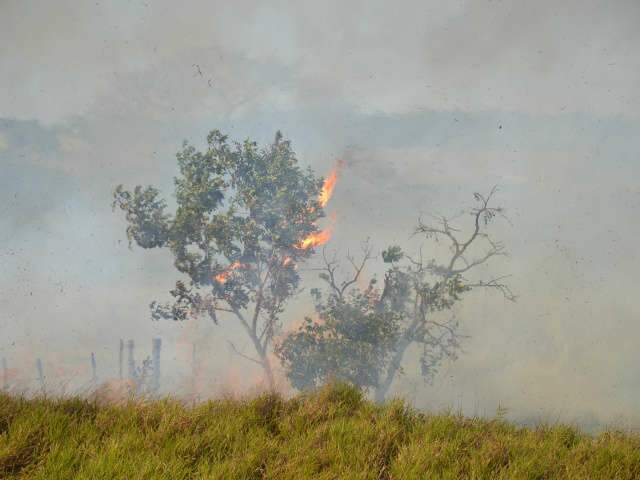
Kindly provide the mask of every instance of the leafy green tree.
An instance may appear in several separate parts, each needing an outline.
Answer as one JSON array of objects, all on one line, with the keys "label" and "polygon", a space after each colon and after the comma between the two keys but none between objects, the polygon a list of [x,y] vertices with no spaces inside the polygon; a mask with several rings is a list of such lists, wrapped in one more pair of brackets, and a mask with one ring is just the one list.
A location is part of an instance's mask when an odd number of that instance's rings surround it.
[{"label": "leafy green tree", "polygon": [[310,170],[301,168],[289,142],[278,132],[273,143],[265,148],[260,148],[252,141],[230,143],[227,137],[215,129],[207,136],[207,149],[201,152],[186,143],[177,155],[179,175],[174,179],[176,208],[173,214],[167,213],[167,205],[156,188],[136,186],[131,192],[120,185],[115,189],[113,206],[124,211],[128,226],[126,231],[130,244],[135,243],[143,248],[168,248],[173,255],[175,267],[182,276],[172,291],[173,301],[165,304],[151,302],[152,319],[184,320],[205,313],[217,324],[232,318],[239,322],[253,345],[255,356],[246,355],[232,346],[237,353],[261,366],[269,386],[273,387],[273,374],[268,355],[274,338],[280,327],[280,316],[287,302],[298,290],[300,279],[296,266],[314,253],[313,242],[302,244],[302,240],[318,232],[316,221],[325,215],[318,199],[323,181]]},{"label": "leafy green tree", "polygon": [[[356,286],[366,264],[373,259],[369,245],[365,244],[362,260],[358,262],[347,256],[354,273],[348,280],[338,281],[339,263],[335,257],[330,259],[323,253],[324,264],[320,276],[327,284],[327,292],[314,291],[318,320],[306,319],[302,326],[290,333],[274,349],[293,385],[300,389],[318,386],[332,377],[347,381],[374,392],[376,401],[384,400],[394,379],[402,372],[406,351],[413,345],[420,349],[419,369],[422,376],[430,380],[444,358],[456,358],[462,336],[454,316],[444,320],[437,313],[449,310],[469,292],[477,288],[495,289],[511,301],[516,298],[501,277],[484,280],[471,280],[467,277],[476,267],[485,264],[494,257],[507,255],[503,245],[491,239],[486,230],[495,216],[502,216],[502,209],[490,205],[494,190],[487,197],[475,193],[478,206],[470,211],[472,222],[471,231],[466,238],[445,217],[437,217],[434,225],[420,222],[414,231],[430,240],[447,240],[450,248],[448,257],[440,260],[409,257],[399,246],[392,246],[382,252],[382,260],[387,266],[381,288],[374,276],[363,290]],[[474,257],[472,250],[478,250],[483,244],[483,252]]]},{"label": "leafy green tree", "polygon": [[328,270],[319,275],[334,289],[325,298],[317,288],[311,291],[315,295],[317,320],[306,317],[302,326],[290,333],[276,346],[275,351],[284,366],[291,384],[301,390],[319,386],[331,379],[343,380],[365,388],[372,388],[379,384],[380,369],[373,366],[389,360],[396,339],[400,333],[402,313],[391,309],[380,310],[379,295],[372,281],[364,291],[353,287],[366,262],[371,258],[368,246],[360,266],[355,266],[357,273],[353,278],[338,285],[335,279],[334,260],[328,261],[323,249],[323,254]]}]

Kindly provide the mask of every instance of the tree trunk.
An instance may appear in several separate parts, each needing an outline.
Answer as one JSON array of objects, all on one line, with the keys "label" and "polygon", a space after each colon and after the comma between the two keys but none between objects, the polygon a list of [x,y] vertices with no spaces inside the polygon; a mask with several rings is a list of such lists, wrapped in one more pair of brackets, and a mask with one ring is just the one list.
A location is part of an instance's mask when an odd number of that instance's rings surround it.
[{"label": "tree trunk", "polygon": [[264,371],[265,379],[267,383],[267,387],[269,391],[274,391],[275,387],[275,382],[272,369],[267,353],[268,349],[268,345],[267,343],[263,346],[260,341],[256,334],[248,328],[247,329],[250,337],[254,345],[255,350],[259,356],[259,363]]},{"label": "tree trunk", "polygon": [[412,323],[398,341],[394,350],[393,356],[382,382],[378,384],[374,394],[375,403],[383,403],[391,385],[401,366],[406,350],[412,342],[415,331],[419,323],[416,317]]},{"label": "tree trunk", "polygon": [[384,378],[382,382],[378,384],[377,388],[376,388],[374,397],[376,403],[382,403],[385,399],[389,389],[395,377],[401,366],[404,354],[411,342],[409,339],[404,336],[398,343],[391,361]]},{"label": "tree trunk", "polygon": [[272,369],[270,362],[268,358],[265,353],[265,355],[261,357],[261,362],[267,384],[267,389],[271,392],[275,391],[275,381]]},{"label": "tree trunk", "polygon": [[[252,326],[249,325],[242,314],[238,309],[234,309],[235,314],[245,329],[253,344],[256,352],[259,356],[259,361],[253,359],[253,361],[260,364],[264,372],[269,391],[275,391],[275,382],[271,365],[267,355],[269,342],[266,339],[263,346],[255,330],[255,321]],[[257,313],[255,313],[253,317],[257,318]]]}]

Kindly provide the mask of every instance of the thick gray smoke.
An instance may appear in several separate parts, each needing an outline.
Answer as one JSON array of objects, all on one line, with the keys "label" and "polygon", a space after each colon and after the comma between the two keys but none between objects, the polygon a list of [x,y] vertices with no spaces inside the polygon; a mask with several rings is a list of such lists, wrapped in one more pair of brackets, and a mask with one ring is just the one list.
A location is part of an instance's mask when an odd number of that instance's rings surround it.
[{"label": "thick gray smoke", "polygon": [[[210,322],[151,323],[148,303],[164,299],[177,278],[166,252],[128,250],[122,218],[110,210],[111,191],[116,184],[155,184],[169,198],[176,169],[174,155],[185,138],[199,146],[211,128],[266,143],[278,128],[292,141],[300,159],[324,175],[339,158],[346,162],[328,210],[337,216],[335,234],[329,246],[344,253],[368,236],[379,249],[392,242],[405,244],[420,213],[454,214],[471,203],[473,192],[501,185],[497,201],[507,209],[511,223],[496,224],[495,232],[513,255],[491,268],[509,274],[520,301],[511,305],[495,294],[476,293],[455,312],[469,337],[459,361],[445,365],[431,387],[409,372],[394,389],[424,408],[457,407],[470,414],[493,414],[499,405],[508,407],[514,419],[549,418],[594,423],[616,421],[635,428],[640,386],[634,367],[640,330],[635,281],[640,263],[635,240],[638,236],[640,125],[640,56],[640,4],[635,1],[508,1],[332,2],[192,2],[185,8],[168,1],[87,3],[8,0],[0,8],[0,189],[0,356],[7,360],[3,375],[10,383],[37,389],[41,384],[81,388],[93,380],[92,352],[98,379],[119,378],[119,340],[134,340],[136,364],[153,355],[152,338],[162,338],[161,392],[174,392],[190,388],[209,395],[234,385],[249,386],[259,372],[228,349],[227,339],[244,346],[240,330],[215,328]],[[303,293],[286,314],[292,322],[311,309],[308,293]]]}]

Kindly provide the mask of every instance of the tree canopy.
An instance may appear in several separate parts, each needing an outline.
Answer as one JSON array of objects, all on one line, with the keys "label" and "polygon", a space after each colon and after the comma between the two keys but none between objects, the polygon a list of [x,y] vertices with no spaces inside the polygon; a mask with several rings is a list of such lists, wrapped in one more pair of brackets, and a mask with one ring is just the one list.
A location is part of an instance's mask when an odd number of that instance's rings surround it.
[{"label": "tree canopy", "polygon": [[128,225],[126,231],[130,244],[134,243],[143,248],[168,248],[173,255],[175,267],[182,276],[171,293],[174,301],[166,303],[151,302],[152,319],[184,320],[195,315],[206,314],[218,324],[223,313],[240,323],[253,344],[255,357],[237,352],[260,365],[264,369],[269,385],[273,385],[273,375],[267,354],[274,336],[280,327],[280,317],[286,303],[297,291],[300,281],[297,265],[313,254],[315,246],[321,242],[317,221],[324,216],[323,179],[316,176],[310,168],[302,169],[290,144],[278,131],[272,144],[260,149],[254,141],[232,142],[217,129],[207,136],[207,147],[203,152],[186,143],[177,155],[179,174],[174,180],[176,209],[171,213],[157,188],[137,186],[131,191],[120,185],[115,189],[113,207],[123,210]]},{"label": "tree canopy", "polygon": [[289,379],[296,388],[302,389],[319,386],[331,378],[347,381],[374,392],[377,400],[383,400],[396,376],[402,372],[407,350],[412,346],[419,348],[419,373],[427,379],[432,378],[442,360],[455,357],[460,348],[461,334],[455,316],[444,317],[436,313],[449,310],[469,292],[477,288],[490,288],[500,292],[509,300],[516,300],[502,276],[479,280],[470,278],[472,272],[495,257],[507,255],[504,246],[491,238],[486,229],[494,218],[503,215],[503,210],[490,204],[495,188],[486,197],[480,194],[474,196],[478,206],[468,211],[472,219],[470,233],[466,237],[444,217],[437,217],[434,224],[419,223],[414,233],[432,241],[447,240],[450,255],[444,258],[424,258],[422,248],[418,257],[411,257],[399,246],[392,246],[383,251],[381,256],[386,268],[382,285],[373,276],[363,290],[357,286],[366,264],[374,259],[368,242],[364,247],[362,258],[358,263],[351,255],[347,257],[354,274],[345,280],[338,280],[339,263],[336,257],[329,258],[323,250],[324,265],[320,277],[328,286],[324,292],[314,290],[317,319],[306,318],[300,327],[286,336],[276,347],[276,353],[285,367]]}]

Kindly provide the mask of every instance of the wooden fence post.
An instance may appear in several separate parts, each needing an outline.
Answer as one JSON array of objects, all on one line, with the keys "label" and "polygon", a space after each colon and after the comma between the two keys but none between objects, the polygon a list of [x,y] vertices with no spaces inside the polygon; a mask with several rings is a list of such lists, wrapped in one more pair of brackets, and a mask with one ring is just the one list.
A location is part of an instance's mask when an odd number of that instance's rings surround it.
[{"label": "wooden fence post", "polygon": [[195,341],[192,345],[192,380],[191,378],[192,384],[192,394],[195,402],[197,386],[197,372],[198,374],[197,355],[196,345]]},{"label": "wooden fence post", "polygon": [[36,366],[37,370],[39,384],[41,389],[42,395],[45,395],[46,391],[45,382],[44,378],[42,362],[40,358],[37,358],[36,362]]},{"label": "wooden fence post", "polygon": [[154,393],[158,393],[160,386],[160,365],[161,343],[161,338],[154,338],[152,342],[152,375],[153,373],[152,382],[152,388]]},{"label": "wooden fence post", "polygon": [[134,340],[130,339],[127,343],[128,355],[128,371],[130,380],[135,380],[137,375],[136,374],[136,369],[134,355],[134,349],[135,347]]},{"label": "wooden fence post", "polygon": [[97,368],[95,356],[94,352],[91,352],[91,360],[92,374],[92,378],[91,380],[93,384],[97,383]]},{"label": "wooden fence post", "polygon": [[120,338],[119,345],[119,379],[122,380],[123,378],[123,367],[124,347],[124,341]]},{"label": "wooden fence post", "polygon": [[8,390],[8,370],[6,358],[2,357],[3,381],[3,390]]}]

